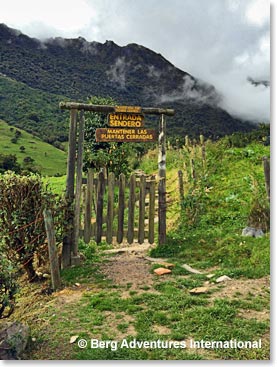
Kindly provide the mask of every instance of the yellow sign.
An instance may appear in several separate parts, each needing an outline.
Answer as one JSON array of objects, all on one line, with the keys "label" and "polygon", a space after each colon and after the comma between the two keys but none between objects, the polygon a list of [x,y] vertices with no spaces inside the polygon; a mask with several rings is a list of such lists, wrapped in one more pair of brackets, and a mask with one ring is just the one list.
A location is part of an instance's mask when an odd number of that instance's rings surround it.
[{"label": "yellow sign", "polygon": [[142,108],[138,106],[115,106],[115,112],[122,113],[141,113]]},{"label": "yellow sign", "polygon": [[108,122],[109,126],[114,127],[132,127],[132,128],[144,126],[143,122],[144,116],[140,114],[119,113],[110,113],[108,116]]},{"label": "yellow sign", "polygon": [[136,128],[131,129],[129,128],[97,128],[96,131],[96,141],[99,142],[151,142],[156,141],[157,137],[156,130],[152,129]]}]

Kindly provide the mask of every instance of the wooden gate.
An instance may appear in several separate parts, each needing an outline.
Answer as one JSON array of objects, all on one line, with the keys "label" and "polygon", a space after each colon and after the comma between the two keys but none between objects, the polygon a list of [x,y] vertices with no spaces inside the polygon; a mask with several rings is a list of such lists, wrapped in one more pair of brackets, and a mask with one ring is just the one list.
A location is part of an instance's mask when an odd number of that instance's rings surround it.
[{"label": "wooden gate", "polygon": [[147,239],[150,244],[154,243],[155,232],[156,194],[156,183],[155,176],[147,176],[142,173],[134,173],[127,179],[122,173],[117,180],[112,172],[105,178],[104,173],[94,174],[92,170],[89,170],[85,184],[83,187],[83,214],[81,217],[81,229],[80,233],[86,243],[93,239],[99,244],[103,239],[110,244],[116,242],[120,244],[125,240],[130,244],[136,241],[141,244]]}]

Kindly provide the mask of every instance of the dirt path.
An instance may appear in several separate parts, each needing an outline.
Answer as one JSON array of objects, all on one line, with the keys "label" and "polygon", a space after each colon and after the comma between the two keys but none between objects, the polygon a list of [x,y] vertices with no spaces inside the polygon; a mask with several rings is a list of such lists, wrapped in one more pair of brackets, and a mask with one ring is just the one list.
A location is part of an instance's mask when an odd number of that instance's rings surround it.
[{"label": "dirt path", "polygon": [[128,289],[138,291],[144,287],[152,288],[154,280],[154,276],[151,272],[151,263],[147,260],[145,258],[149,249],[154,247],[147,243],[142,245],[136,244],[125,247],[105,251],[108,261],[101,265],[100,270],[101,273],[114,284],[122,286],[128,286]]}]

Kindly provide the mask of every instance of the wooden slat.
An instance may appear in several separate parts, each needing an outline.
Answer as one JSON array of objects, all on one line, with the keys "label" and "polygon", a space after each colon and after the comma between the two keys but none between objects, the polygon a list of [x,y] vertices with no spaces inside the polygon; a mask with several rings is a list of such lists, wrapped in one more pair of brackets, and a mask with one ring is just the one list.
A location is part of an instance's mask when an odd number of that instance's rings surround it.
[{"label": "wooden slat", "polygon": [[138,241],[141,245],[144,241],[145,233],[145,222],[144,224],[145,216],[145,202],[146,190],[145,183],[146,180],[144,175],[143,174],[140,178],[140,190],[139,209],[139,218],[138,237]]},{"label": "wooden slat", "polygon": [[182,203],[184,199],[184,189],[183,174],[182,170],[179,170],[178,173],[179,189],[180,204],[181,203]]},{"label": "wooden slat", "polygon": [[93,171],[90,167],[90,169],[88,169],[87,183],[86,198],[85,206],[84,225],[84,239],[85,243],[89,243],[92,235],[91,217],[92,209],[93,188]]},{"label": "wooden slat", "polygon": [[153,244],[154,242],[154,229],[155,209],[155,178],[153,175],[152,179],[149,184],[150,185],[149,192],[149,223],[148,240],[150,244]]},{"label": "wooden slat", "polygon": [[78,148],[77,157],[76,180],[76,189],[75,200],[74,223],[74,232],[73,243],[72,248],[73,256],[77,256],[78,252],[79,235],[80,221],[80,216],[81,196],[82,184],[83,162],[83,155],[84,133],[84,112],[82,109],[80,113],[79,123],[79,127]]},{"label": "wooden slat", "polygon": [[72,206],[74,198],[74,190],[75,168],[76,140],[77,109],[71,109],[70,114],[69,139],[68,149],[67,166],[66,190],[65,197],[66,201],[66,205],[64,221],[65,222],[62,252],[62,264],[63,268],[70,266],[71,262],[71,254],[73,238],[74,217],[74,213],[72,209]]},{"label": "wooden slat", "polygon": [[60,270],[59,266],[57,249],[56,244],[55,233],[52,215],[51,211],[49,209],[45,209],[43,212],[44,219],[47,236],[49,257],[51,275],[52,287],[55,290],[61,287]]},{"label": "wooden slat", "polygon": [[158,224],[159,240],[159,245],[165,244],[166,240],[166,123],[163,114],[160,121],[159,136],[159,156],[158,161],[159,173],[158,196],[158,214],[159,220]]},{"label": "wooden slat", "polygon": [[135,210],[136,192],[135,194],[136,182],[136,178],[135,174],[132,174],[130,178],[129,187],[129,192],[128,211],[128,223],[127,240],[129,244],[132,244],[134,239],[134,226]]},{"label": "wooden slat", "polygon": [[107,213],[107,227],[106,240],[108,244],[111,244],[112,242],[112,234],[114,205],[114,188],[115,176],[113,172],[111,172],[109,173],[108,182],[108,194]]},{"label": "wooden slat", "polygon": [[96,234],[95,239],[97,244],[101,242],[102,234],[103,214],[103,200],[105,188],[104,172],[100,172],[98,178],[97,197],[97,201],[96,220]]},{"label": "wooden slat", "polygon": [[119,177],[119,187],[118,206],[118,221],[117,238],[117,242],[122,244],[124,232],[124,218],[125,198],[125,175],[121,173]]}]

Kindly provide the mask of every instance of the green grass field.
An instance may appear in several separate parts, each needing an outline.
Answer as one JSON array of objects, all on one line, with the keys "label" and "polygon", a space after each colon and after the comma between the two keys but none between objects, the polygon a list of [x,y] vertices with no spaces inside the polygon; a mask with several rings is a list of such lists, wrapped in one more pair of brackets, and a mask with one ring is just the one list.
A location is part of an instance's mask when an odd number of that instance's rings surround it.
[{"label": "green grass field", "polygon": [[[107,248],[104,243],[97,245],[92,241],[86,245],[81,239],[79,249],[84,259],[82,265],[62,270],[63,290],[48,296],[42,295],[40,284],[32,285],[24,283],[18,295],[16,310],[12,318],[28,323],[31,327],[31,335],[34,340],[25,359],[128,360],[265,360],[270,358],[270,236],[268,224],[269,204],[265,193],[262,157],[270,155],[270,148],[256,142],[242,148],[230,148],[220,141],[215,143],[207,142],[206,169],[202,165],[200,150],[195,149],[194,158],[197,180],[190,179],[190,157],[186,149],[168,150],[167,158],[168,226],[167,243],[152,250],[150,254],[151,258],[161,258],[175,265],[171,274],[159,277],[154,274],[154,269],[161,266],[158,262],[146,265],[140,255],[119,253],[114,256],[103,252]],[[79,348],[77,342],[69,343],[71,336],[81,339],[116,340],[161,341],[226,341],[235,339],[239,341],[261,341],[262,348],[197,349],[193,348],[120,348],[116,350],[96,348]],[[141,168],[149,174],[156,170],[157,152],[149,151],[142,161]],[[248,225],[263,229],[266,235],[260,238],[242,237],[242,229]],[[56,193],[63,192],[65,177],[45,179]],[[178,188],[178,169],[184,170],[185,192],[184,199],[180,202]],[[203,274],[194,274],[187,271],[182,264],[188,264]],[[190,293],[194,287],[207,287],[206,291],[199,294]],[[217,283],[216,278],[225,275],[231,278],[228,282]]]},{"label": "green grass field", "polygon": [[[47,176],[52,176],[56,174],[65,174],[66,170],[66,153],[24,131],[10,126],[2,120],[0,120],[0,153],[8,155],[12,154],[16,155],[19,163],[22,164],[24,158],[28,156],[34,159],[34,164],[42,175]],[[15,130],[20,130],[21,135],[16,143],[12,143],[11,140],[15,134]],[[22,152],[20,148],[22,145],[26,149]]]}]

